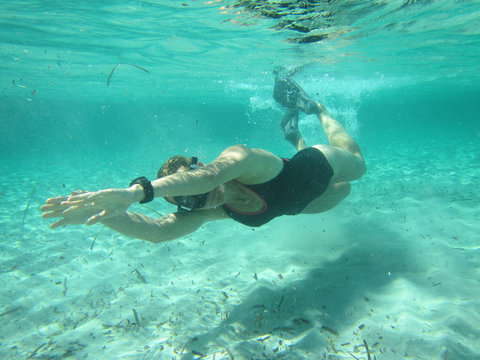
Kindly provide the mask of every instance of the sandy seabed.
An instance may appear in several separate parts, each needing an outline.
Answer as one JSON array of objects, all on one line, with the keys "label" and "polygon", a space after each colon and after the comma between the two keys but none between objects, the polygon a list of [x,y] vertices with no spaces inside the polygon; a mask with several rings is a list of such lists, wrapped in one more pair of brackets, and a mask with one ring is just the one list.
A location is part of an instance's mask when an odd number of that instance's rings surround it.
[{"label": "sandy seabed", "polygon": [[[376,359],[480,359],[480,194],[480,147],[478,142],[441,144],[423,143],[413,150],[392,144],[390,148],[365,147],[369,170],[363,179],[354,184],[351,196],[334,210],[324,214],[278,218],[258,230],[230,221],[209,223],[190,236],[163,244],[151,244],[119,235],[99,225],[70,227],[52,231],[37,209],[47,197],[80,188],[82,184],[105,186],[105,178],[93,162],[88,177],[85,166],[77,167],[76,173],[60,173],[45,160],[27,161],[13,168],[11,160],[0,162],[1,176],[0,309],[0,359]],[[147,209],[136,204],[132,209],[152,214],[172,210],[159,199]],[[129,180],[125,170],[118,169],[113,175],[120,184]]]}]

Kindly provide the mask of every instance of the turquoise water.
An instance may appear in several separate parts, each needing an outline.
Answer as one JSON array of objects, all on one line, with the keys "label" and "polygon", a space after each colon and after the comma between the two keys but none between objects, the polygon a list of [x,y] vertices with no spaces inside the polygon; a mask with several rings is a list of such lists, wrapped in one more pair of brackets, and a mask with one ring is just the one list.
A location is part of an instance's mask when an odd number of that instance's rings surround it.
[{"label": "turquoise water", "polygon": [[[209,358],[258,358],[315,359],[336,353],[337,358],[368,357],[364,349],[353,348],[367,338],[377,359],[479,359],[478,274],[480,151],[480,1],[276,1],[168,1],[13,1],[0,3],[0,107],[1,111],[0,152],[0,358],[114,358],[191,359],[198,352]],[[368,174],[353,185],[353,193],[337,210],[314,217],[281,218],[256,231],[232,223],[208,225],[189,237],[163,245],[146,244],[97,227],[72,227],[52,232],[38,210],[46,198],[79,189],[122,187],[141,174],[152,178],[163,161],[174,153],[194,155],[211,162],[225,147],[239,143],[262,148],[290,158],[295,151],[284,139],[279,124],[283,111],[272,99],[274,71],[287,71],[313,97],[324,104],[357,140],[367,160]],[[309,145],[327,141],[315,118],[302,116],[299,125]],[[173,210],[169,205],[157,200],[148,209],[134,208],[153,216]],[[294,310],[257,312],[260,303],[277,307],[280,298]],[[143,326],[135,329],[132,308],[138,310]],[[143,285],[131,272],[138,268],[148,281]],[[252,279],[254,272],[269,281],[269,285]]]},{"label": "turquoise water", "polygon": [[[243,7],[233,7],[235,2],[222,1],[209,4],[200,1],[65,3],[21,2],[15,1],[2,4],[1,28],[2,62],[0,82],[4,125],[0,140],[1,151],[5,154],[49,149],[52,143],[63,148],[82,146],[87,138],[96,146],[105,147],[105,139],[113,148],[124,142],[123,135],[128,132],[131,142],[158,145],[158,140],[169,141],[180,130],[174,125],[189,129],[192,116],[200,118],[198,124],[217,141],[221,137],[227,143],[250,140],[264,142],[266,128],[277,133],[272,141],[277,144],[278,127],[269,123],[277,121],[279,110],[271,99],[273,70],[284,67],[298,71],[297,80],[320,101],[339,109],[346,108],[352,122],[366,127],[379,119],[386,128],[400,121],[392,114],[385,115],[386,111],[398,112],[410,111],[414,114],[398,114],[403,123],[421,115],[426,126],[436,127],[440,119],[451,124],[449,111],[460,113],[463,125],[475,124],[474,114],[478,112],[479,76],[478,1],[442,1],[379,2],[365,1],[320,3],[315,10],[330,17],[315,18],[310,33],[273,29],[279,22],[290,20],[300,24],[305,15],[293,15],[272,19]],[[327,38],[316,43],[296,44],[291,41],[311,34],[324,34]],[[150,72],[145,72],[133,66],[120,65],[110,79],[110,86],[106,85],[110,73],[116,63],[139,65]],[[223,133],[226,115],[236,127],[227,129],[230,136]],[[437,98],[451,103],[446,109],[438,110]],[[145,124],[156,131],[147,131],[139,126],[139,118]],[[190,114],[178,115],[177,110],[186,108]],[[171,117],[177,118],[181,124],[172,125]],[[107,131],[113,125],[116,132]]]}]

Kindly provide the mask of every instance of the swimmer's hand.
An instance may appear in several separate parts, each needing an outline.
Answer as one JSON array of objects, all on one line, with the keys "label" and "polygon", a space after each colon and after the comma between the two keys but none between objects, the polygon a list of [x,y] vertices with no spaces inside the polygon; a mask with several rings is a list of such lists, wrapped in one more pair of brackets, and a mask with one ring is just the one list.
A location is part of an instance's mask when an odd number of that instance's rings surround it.
[{"label": "swimmer's hand", "polygon": [[41,217],[48,218],[62,217],[63,218],[50,226],[54,228],[64,225],[83,224],[92,225],[100,221],[117,216],[124,213],[133,202],[132,195],[125,189],[109,189],[95,192],[77,191],[73,192],[70,196],[60,196],[48,199],[46,205],[41,207],[41,211],[46,212]]},{"label": "swimmer's hand", "polygon": [[[86,224],[88,220],[103,210],[98,208],[85,207],[80,209],[76,209],[76,211],[68,211],[70,206],[64,205],[70,197],[66,196],[57,196],[57,197],[48,199],[45,204],[39,209],[45,214],[41,214],[43,218],[62,218],[49,226],[53,229],[61,226]],[[78,195],[87,192],[83,191],[76,191],[70,196]]]}]

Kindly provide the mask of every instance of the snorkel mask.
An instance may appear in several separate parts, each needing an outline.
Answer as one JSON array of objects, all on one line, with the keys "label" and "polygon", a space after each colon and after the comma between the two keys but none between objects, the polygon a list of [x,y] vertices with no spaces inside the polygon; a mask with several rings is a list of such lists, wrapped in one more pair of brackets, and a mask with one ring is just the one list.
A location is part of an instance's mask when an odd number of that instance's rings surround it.
[{"label": "snorkel mask", "polygon": [[[173,197],[178,206],[178,212],[192,211],[204,207],[206,203],[209,192],[197,195],[181,196],[177,196]],[[198,165],[198,157],[192,157],[189,171],[192,170],[199,169],[201,165]]]}]

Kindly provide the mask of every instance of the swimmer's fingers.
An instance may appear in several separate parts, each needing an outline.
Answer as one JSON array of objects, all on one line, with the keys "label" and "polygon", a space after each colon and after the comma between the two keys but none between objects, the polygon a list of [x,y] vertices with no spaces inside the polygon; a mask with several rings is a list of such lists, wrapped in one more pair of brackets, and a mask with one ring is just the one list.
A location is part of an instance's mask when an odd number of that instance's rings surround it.
[{"label": "swimmer's fingers", "polygon": [[69,196],[58,196],[47,199],[46,202],[48,204],[53,204],[62,202],[72,198],[75,197],[79,199],[81,198],[80,195],[84,195],[88,193],[93,194],[92,192],[81,190],[75,190],[77,191],[73,191]]},{"label": "swimmer's fingers", "polygon": [[92,225],[97,223],[105,218],[106,218],[107,212],[104,210],[99,213],[89,218],[86,223],[88,225]]},{"label": "swimmer's fingers", "polygon": [[45,205],[41,206],[40,210],[43,212],[52,211],[57,211],[64,210],[68,207],[64,205],[61,204],[66,201],[67,197],[65,196],[56,196],[58,197],[47,199],[47,200]]},{"label": "swimmer's fingers", "polygon": [[[47,199],[45,205],[41,206],[40,210],[43,212],[55,211],[64,210],[68,208],[69,207],[68,202],[69,196],[58,196]],[[75,195],[83,193],[85,191],[75,191],[71,193]]]},{"label": "swimmer's fingers", "polygon": [[42,218],[52,218],[63,217],[63,211],[50,211],[52,212],[47,212],[43,214],[42,213]]},{"label": "swimmer's fingers", "polygon": [[66,220],[65,219],[61,219],[57,221],[56,222],[51,224],[50,227],[50,228],[54,229],[60,227],[60,226],[64,226],[68,224]]},{"label": "swimmer's fingers", "polygon": [[69,196],[64,200],[64,204],[69,206],[74,205],[82,205],[87,202],[90,203],[93,201],[89,199],[95,198],[98,193],[100,192],[92,192],[86,191],[79,190],[72,192],[70,196]]},{"label": "swimmer's fingers", "polygon": [[[63,214],[64,216],[68,216],[77,213],[83,213],[95,211],[99,211],[101,208],[95,206],[95,203],[91,202],[92,203],[86,203],[79,205],[69,205],[71,206],[61,205],[64,206]],[[64,204],[68,204],[66,203],[61,203]]]},{"label": "swimmer's fingers", "polygon": [[105,211],[101,209],[94,209],[87,207],[78,207],[74,208],[70,208],[65,211],[54,211],[43,214],[43,218],[61,218],[54,223],[50,225],[52,229],[67,225],[79,225],[86,224],[91,225],[101,220],[105,215]]},{"label": "swimmer's fingers", "polygon": [[78,190],[73,192],[72,193],[67,200],[72,201],[79,201],[87,199],[88,197],[93,195],[97,193],[95,192],[93,192],[85,191]]},{"label": "swimmer's fingers", "polygon": [[[97,212],[101,210],[106,211],[98,217],[101,219],[118,215],[125,212],[132,203],[132,197],[130,191],[127,189],[106,189],[95,192],[86,193],[69,197],[67,201],[61,203],[61,205],[75,208],[79,207],[83,208],[98,209]],[[90,223],[95,223],[99,221],[99,219],[93,217]],[[73,209],[68,211],[74,211]]]},{"label": "swimmer's fingers", "polygon": [[48,205],[44,205],[39,209],[43,212],[58,211],[66,209],[64,208],[66,207],[59,204],[46,204]]},{"label": "swimmer's fingers", "polygon": [[68,196],[58,196],[56,197],[50,198],[46,200],[46,204],[58,204],[62,202],[67,200],[68,198]]},{"label": "swimmer's fingers", "polygon": [[72,195],[67,198],[62,204],[68,206],[94,206],[96,202],[99,206],[110,199],[112,193],[111,188],[107,190],[102,190],[95,192],[79,191],[72,193]]},{"label": "swimmer's fingers", "polygon": [[70,196],[70,198],[76,196],[88,193],[92,193],[90,191],[78,190],[74,191],[73,191]]}]

